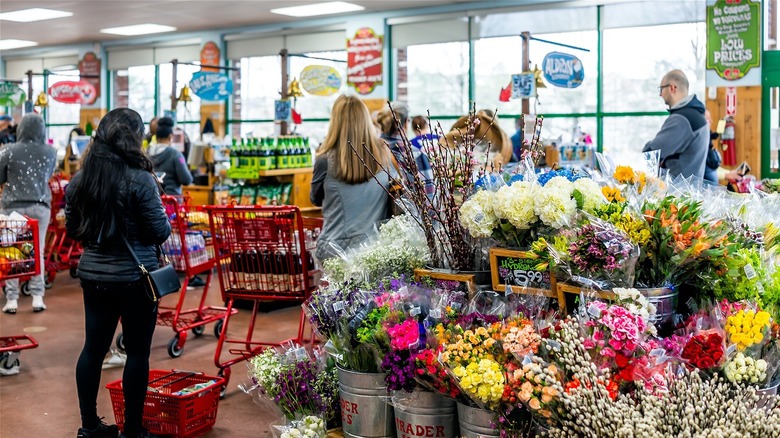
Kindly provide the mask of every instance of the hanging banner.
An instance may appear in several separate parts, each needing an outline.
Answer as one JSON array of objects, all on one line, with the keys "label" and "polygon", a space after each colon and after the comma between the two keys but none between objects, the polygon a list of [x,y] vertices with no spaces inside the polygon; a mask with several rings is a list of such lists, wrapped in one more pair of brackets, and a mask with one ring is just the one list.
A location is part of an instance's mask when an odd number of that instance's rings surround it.
[{"label": "hanging banner", "polygon": [[198,96],[203,100],[212,101],[217,101],[227,99],[233,92],[233,82],[227,75],[219,73],[201,71],[194,73],[190,83],[190,87],[193,93]]},{"label": "hanging banner", "polygon": [[26,100],[26,93],[17,85],[11,82],[0,82],[0,106],[8,106],[13,107],[19,105]]},{"label": "hanging banner", "polygon": [[727,81],[735,81],[744,78],[752,69],[760,67],[761,47],[761,3],[748,0],[741,1],[725,0],[719,0],[713,5],[707,7],[707,47],[706,70],[715,72],[718,77]]},{"label": "hanging banner", "polygon": [[584,68],[581,60],[575,56],[567,53],[557,52],[550,52],[544,58],[542,64],[542,69],[545,80],[553,86],[572,89],[580,86],[584,79]]},{"label": "hanging banner", "polygon": [[275,122],[279,122],[289,120],[291,117],[291,104],[290,100],[276,100],[274,103],[275,108],[274,115],[275,113],[274,120]]},{"label": "hanging banner", "polygon": [[300,80],[303,90],[312,95],[319,96],[330,96],[338,92],[342,83],[342,79],[338,71],[333,67],[327,66],[311,65],[304,68],[300,74]]},{"label": "hanging banner", "polygon": [[91,84],[96,93],[94,98],[91,103],[94,103],[100,95],[101,83],[100,74],[101,76],[101,61],[94,52],[87,52],[83,57],[81,61],[79,61],[78,66],[82,81],[85,81]]},{"label": "hanging banner", "polygon": [[536,85],[535,76],[533,72],[524,73],[512,75],[512,92],[511,97],[524,99],[531,98],[536,96]]},{"label": "hanging banner", "polygon": [[370,94],[376,86],[382,84],[382,79],[383,61],[382,57],[383,43],[383,36],[376,34],[372,28],[364,27],[357,30],[352,38],[347,38],[347,84],[355,88],[358,93],[363,95]]},{"label": "hanging banner", "polygon": [[[200,59],[201,65],[220,66],[220,50],[216,43],[209,41],[204,44],[201,50],[200,55]],[[218,72],[221,70],[219,68],[211,67],[202,67],[201,70],[203,72]]]},{"label": "hanging banner", "polygon": [[61,81],[49,86],[48,93],[52,99],[61,103],[91,105],[97,100],[98,94],[94,86],[89,82],[85,80],[79,81]]}]

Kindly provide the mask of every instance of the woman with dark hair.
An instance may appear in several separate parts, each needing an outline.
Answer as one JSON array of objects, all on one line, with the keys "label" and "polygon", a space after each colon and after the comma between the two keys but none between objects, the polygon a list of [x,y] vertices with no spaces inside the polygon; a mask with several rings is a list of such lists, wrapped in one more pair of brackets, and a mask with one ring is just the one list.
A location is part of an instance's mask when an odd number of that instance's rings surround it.
[{"label": "woman with dark hair", "polygon": [[123,377],[123,388],[125,404],[125,428],[122,437],[131,438],[151,436],[143,428],[141,421],[148,382],[150,348],[157,317],[157,305],[150,290],[145,287],[138,264],[134,261],[128,246],[132,248],[145,268],[150,271],[158,268],[158,246],[169,237],[171,230],[161,199],[160,187],[153,173],[152,163],[141,150],[144,128],[141,117],[133,110],[122,108],[111,111],[103,118],[83,159],[82,170],[73,177],[66,191],[66,227],[69,236],[81,242],[84,248],[78,268],[84,296],[85,316],[85,343],[77,364],[76,379],[82,423],[77,438],[117,438],[118,427],[106,425],[97,414],[96,404],[103,360],[110,347],[120,316],[127,356]]}]

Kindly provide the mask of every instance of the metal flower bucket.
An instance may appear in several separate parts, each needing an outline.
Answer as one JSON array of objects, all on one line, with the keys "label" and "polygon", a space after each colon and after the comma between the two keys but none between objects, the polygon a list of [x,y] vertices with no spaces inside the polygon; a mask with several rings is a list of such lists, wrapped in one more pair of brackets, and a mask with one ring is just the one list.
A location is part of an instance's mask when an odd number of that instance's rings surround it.
[{"label": "metal flower bucket", "polygon": [[399,391],[394,391],[396,438],[415,438],[419,437],[436,438],[453,438],[457,437],[458,426],[456,404],[455,400],[430,391],[417,389],[410,393]]},{"label": "metal flower bucket", "polygon": [[639,292],[651,302],[656,308],[656,312],[655,317],[651,318],[651,322],[658,327],[672,323],[673,316],[677,309],[679,293],[678,289],[664,288],[638,288]]},{"label": "metal flower bucket", "polygon": [[771,408],[775,406],[777,402],[778,387],[780,387],[780,380],[769,384],[769,386],[756,390],[756,394],[760,396],[760,400],[756,403],[758,408]]},{"label": "metal flower bucket", "polygon": [[359,373],[338,368],[339,391],[341,406],[343,435],[349,438],[390,438],[394,436],[393,429],[393,408],[386,401],[388,396],[383,373]]},{"label": "metal flower bucket", "polygon": [[499,437],[499,433],[493,425],[496,421],[496,416],[494,412],[487,410],[472,407],[457,403],[458,417],[460,429],[460,436],[463,438],[488,438]]}]

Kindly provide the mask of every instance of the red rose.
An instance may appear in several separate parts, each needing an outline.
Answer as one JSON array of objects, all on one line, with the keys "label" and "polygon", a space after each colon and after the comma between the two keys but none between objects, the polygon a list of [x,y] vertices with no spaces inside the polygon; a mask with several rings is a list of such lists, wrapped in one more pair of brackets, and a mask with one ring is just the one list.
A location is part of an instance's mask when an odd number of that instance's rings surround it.
[{"label": "red rose", "polygon": [[714,367],[716,362],[712,359],[708,357],[700,357],[697,363],[693,363],[699,368],[702,369],[708,369]]}]

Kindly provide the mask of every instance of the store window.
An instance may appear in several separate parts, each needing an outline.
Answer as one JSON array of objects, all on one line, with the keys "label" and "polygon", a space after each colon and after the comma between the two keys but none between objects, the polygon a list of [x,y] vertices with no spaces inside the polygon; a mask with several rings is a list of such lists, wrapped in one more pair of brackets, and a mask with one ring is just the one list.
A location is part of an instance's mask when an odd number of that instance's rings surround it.
[{"label": "store window", "polygon": [[[193,93],[190,93],[192,102],[178,102],[177,109],[175,107],[177,124],[185,131],[191,140],[200,139],[200,107],[201,103],[200,98]],[[164,114],[164,110],[171,110],[171,95],[173,91],[172,80],[173,67],[171,63],[159,64],[159,92],[158,96],[161,110],[158,115]],[[177,69],[177,82],[175,90],[176,96],[179,96],[184,85],[188,85],[194,73],[200,71],[200,66],[184,64],[178,64]]]},{"label": "store window", "polygon": [[347,88],[346,83],[346,64],[347,56],[346,51],[329,51],[323,52],[303,53],[304,57],[293,55],[290,59],[290,76],[300,78],[301,71],[307,66],[314,65],[332,67],[342,76],[342,88],[336,93],[330,96],[317,96],[308,94],[304,90],[304,97],[298,99],[295,103],[297,111],[301,114],[304,122],[300,125],[292,125],[291,129],[295,132],[310,138],[310,144],[317,145],[325,138],[328,128],[328,122],[334,102]]},{"label": "store window", "polygon": [[114,71],[112,75],[113,79],[111,102],[111,108],[117,108],[126,107],[137,111],[141,116],[146,124],[156,115],[154,90],[155,90],[155,65],[146,65],[144,66],[136,66]]},{"label": "store window", "polygon": [[233,118],[242,121],[233,125],[233,135],[244,137],[250,134],[259,137],[268,136],[274,133],[274,123],[265,123],[259,122],[273,120],[274,114],[274,101],[279,98],[281,62],[281,58],[275,55],[273,56],[245,57],[233,65],[240,69],[234,73],[235,88],[239,93],[234,93]]},{"label": "store window", "polygon": [[[46,121],[49,127],[49,137],[59,144],[66,144],[71,130],[79,125],[81,104],[70,104],[58,102],[50,98],[48,106],[46,110]],[[75,69],[69,69],[65,70],[57,70],[48,76],[47,81],[49,86],[62,81],[75,81],[79,80],[79,71]]]},{"label": "store window", "polygon": [[[398,82],[398,100],[406,100],[410,110],[410,114],[426,114],[427,110],[433,115],[460,115],[468,113],[469,91],[468,79],[469,63],[468,42],[448,42],[444,43],[413,45],[404,48],[406,61],[404,66],[399,58],[398,69],[405,68],[406,82]],[[405,88],[405,94],[399,89]]]},{"label": "store window", "polygon": [[604,119],[604,152],[617,164],[626,164],[637,163],[641,158],[642,149],[647,142],[653,139],[666,118],[658,116],[644,116],[642,117],[608,117]]}]

